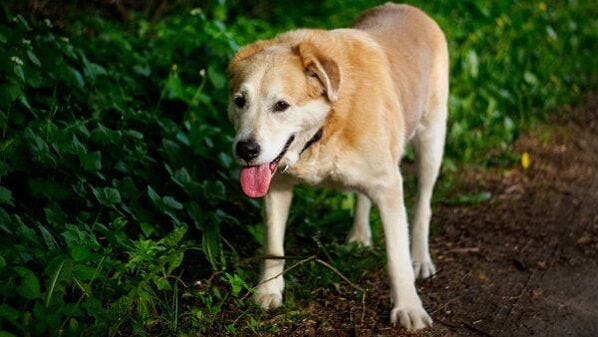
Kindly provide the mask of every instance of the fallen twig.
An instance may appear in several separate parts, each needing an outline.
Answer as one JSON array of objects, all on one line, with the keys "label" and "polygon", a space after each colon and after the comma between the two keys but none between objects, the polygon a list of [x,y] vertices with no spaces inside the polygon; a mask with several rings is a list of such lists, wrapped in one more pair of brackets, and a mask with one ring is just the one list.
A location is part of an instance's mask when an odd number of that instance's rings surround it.
[{"label": "fallen twig", "polygon": [[352,282],[343,274],[337,269],[331,265],[324,261],[317,258],[316,257],[315,261],[331,270],[335,273],[340,277],[352,287],[357,290],[365,294],[365,290]]},{"label": "fallen twig", "polygon": [[[275,275],[267,279],[260,282],[256,285],[256,287],[262,284],[272,280],[283,275],[289,271],[301,265],[313,260],[317,258],[316,254],[311,256],[303,259],[294,264]],[[282,256],[274,256],[266,255],[259,258],[264,259],[280,259],[284,260],[291,259],[290,257]],[[247,297],[252,293],[250,291],[241,298],[241,301],[245,301]]]},{"label": "fallen twig", "polygon": [[337,269],[328,263],[322,260],[318,259],[315,260],[315,261],[331,270],[335,273],[351,286],[353,288],[362,293],[362,300],[361,298],[362,309],[360,321],[360,325],[363,324],[365,316],[366,307],[365,305],[366,293],[365,289],[364,289],[350,281],[348,278]]},{"label": "fallen twig", "polygon": [[480,249],[479,247],[466,247],[464,248],[455,248],[444,251],[444,253],[460,253],[464,254],[465,253],[477,253],[481,250]]},{"label": "fallen twig", "polygon": [[430,311],[430,315],[433,315],[440,311],[441,311],[447,308],[449,305],[450,304],[454,302],[462,297],[463,296],[459,295],[447,301],[439,308],[431,312]]},{"label": "fallen twig", "polygon": [[[362,304],[361,321],[360,325],[364,323],[366,308],[365,302],[366,298],[366,291],[361,287],[357,285],[351,281],[341,272],[336,268],[327,262],[317,258],[317,255],[313,255],[306,258],[300,260],[289,267],[285,269],[279,273],[265,280],[259,282],[256,286],[263,284],[277,278],[294,269],[308,262],[314,261],[319,264],[327,268],[332,271],[336,274],[344,281],[350,286],[354,289],[362,293],[361,304]],[[258,258],[263,259],[280,259],[284,260],[291,259],[297,259],[297,257],[279,256],[266,255]],[[247,293],[241,300],[245,300],[250,293]]]},{"label": "fallen twig", "polygon": [[[309,257],[301,260],[289,267],[285,269],[276,275],[260,282],[256,285],[258,286],[262,284],[272,280],[283,275],[289,271],[296,268],[297,267],[311,261],[315,259],[317,260],[317,255],[313,255]],[[286,259],[285,257],[277,256],[274,256],[270,257],[265,257],[265,259]]]},{"label": "fallen twig", "polygon": [[492,334],[477,327],[467,322],[463,321],[462,323],[464,327],[481,334],[485,336],[491,337],[495,337],[496,336]]},{"label": "fallen twig", "polygon": [[434,320],[446,326],[454,329],[458,331],[458,329],[463,328],[476,332],[479,334],[490,337],[494,337],[496,336],[479,328],[471,324],[464,321],[460,321],[460,322],[456,324],[441,320],[442,319],[436,318]]}]

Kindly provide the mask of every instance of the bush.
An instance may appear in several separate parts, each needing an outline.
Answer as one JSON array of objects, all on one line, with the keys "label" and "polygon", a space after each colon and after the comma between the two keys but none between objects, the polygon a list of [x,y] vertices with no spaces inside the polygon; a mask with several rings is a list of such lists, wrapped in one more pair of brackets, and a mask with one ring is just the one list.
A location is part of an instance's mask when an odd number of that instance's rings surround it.
[{"label": "bush", "polygon": [[[239,257],[251,256],[262,241],[258,203],[243,199],[238,187],[238,171],[230,154],[232,131],[226,119],[226,63],[238,46],[298,26],[335,27],[349,25],[359,11],[372,5],[373,1],[359,1],[350,7],[337,0],[302,4],[292,16],[286,5],[256,1],[214,5],[206,9],[180,7],[154,24],[140,12],[132,11],[132,23],[125,24],[86,14],[67,19],[64,29],[55,28],[51,20],[22,15],[8,15],[0,26],[0,108],[0,297],[0,335],[137,335],[181,332],[236,331],[236,320],[220,315],[226,305],[239,307],[248,288],[244,279],[253,277],[255,271],[240,264]],[[489,1],[474,1],[422,3],[446,31],[451,48],[451,126],[447,147],[448,163],[492,161],[509,159],[508,146],[526,126],[562,105],[578,102],[585,91],[595,89],[595,24],[591,4],[572,2],[547,5],[543,2],[507,4]],[[300,189],[291,221],[299,230],[315,234],[322,228],[340,233],[345,230],[337,224],[350,222],[351,197]],[[352,255],[337,247],[338,239],[320,239],[290,238],[291,250],[300,253],[312,247],[298,242],[314,242],[336,252],[332,256]],[[190,283],[200,279],[206,287],[194,288]],[[246,14],[253,8],[263,9],[259,15]],[[500,149],[491,155],[483,154],[490,149]]]},{"label": "bush", "polygon": [[[231,134],[223,114],[226,80],[223,69],[237,46],[221,22],[207,19],[204,13],[195,11],[167,19],[154,26],[140,20],[135,33],[113,23],[92,18],[74,24],[67,36],[55,30],[49,20],[29,20],[18,14],[0,28],[0,37],[7,53],[0,57],[2,77],[1,126],[3,132],[1,173],[2,179],[0,212],[2,237],[1,260],[2,327],[34,335],[81,334],[85,329],[118,332],[125,324],[142,331],[159,309],[160,292],[171,293],[177,285],[181,264],[191,248],[203,253],[194,264],[209,266],[197,270],[194,277],[201,278],[228,265],[220,240],[220,229],[240,224],[235,215],[255,213],[255,205],[243,203],[237,190],[236,176],[229,153]],[[184,237],[189,227],[193,235]]]}]

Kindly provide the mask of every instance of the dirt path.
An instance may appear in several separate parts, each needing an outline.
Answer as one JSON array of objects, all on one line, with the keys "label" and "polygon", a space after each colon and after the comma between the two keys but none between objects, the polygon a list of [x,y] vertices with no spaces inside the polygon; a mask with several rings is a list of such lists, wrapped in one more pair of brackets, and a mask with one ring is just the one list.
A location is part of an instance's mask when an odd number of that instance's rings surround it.
[{"label": "dirt path", "polygon": [[433,235],[431,246],[439,273],[431,279],[419,283],[419,289],[426,307],[435,321],[434,328],[417,334],[400,333],[388,325],[389,298],[384,270],[371,275],[359,282],[370,290],[364,304],[331,290],[314,303],[309,303],[308,318],[283,328],[283,335],[300,336],[529,336],[598,336],[598,97],[592,97],[587,108],[571,113],[573,120],[568,122],[556,121],[521,138],[516,145],[516,151],[531,153],[532,165],[528,170],[517,168],[511,170],[493,169],[483,172],[465,171],[461,189],[475,191],[485,190],[493,193],[491,201],[475,205],[437,205],[433,221],[441,225],[442,231]]}]

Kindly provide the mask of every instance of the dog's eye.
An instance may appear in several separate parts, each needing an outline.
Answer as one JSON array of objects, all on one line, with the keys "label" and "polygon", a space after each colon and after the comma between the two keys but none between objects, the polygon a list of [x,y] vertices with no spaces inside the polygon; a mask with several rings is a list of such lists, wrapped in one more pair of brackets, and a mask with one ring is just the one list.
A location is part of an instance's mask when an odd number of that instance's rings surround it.
[{"label": "dog's eye", "polygon": [[277,112],[281,112],[286,110],[291,106],[285,101],[282,100],[277,102],[276,103],[273,108],[274,111]]},{"label": "dog's eye", "polygon": [[234,104],[239,108],[243,108],[245,106],[246,102],[245,98],[242,96],[236,96],[233,100]]}]

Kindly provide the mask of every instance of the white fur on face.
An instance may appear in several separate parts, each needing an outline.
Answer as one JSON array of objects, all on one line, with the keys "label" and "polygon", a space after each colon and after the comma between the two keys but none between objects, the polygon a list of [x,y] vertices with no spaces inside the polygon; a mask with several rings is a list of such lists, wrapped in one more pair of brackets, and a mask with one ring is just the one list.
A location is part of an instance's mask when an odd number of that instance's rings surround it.
[{"label": "white fur on face", "polygon": [[[261,150],[259,156],[249,164],[258,165],[269,163],[276,159],[291,136],[296,137],[279,164],[283,165],[291,165],[296,162],[303,147],[322,125],[330,109],[329,103],[323,96],[304,102],[300,105],[295,101],[293,93],[285,92],[281,78],[276,76],[277,68],[271,68],[265,65],[253,72],[239,87],[237,92],[232,93],[229,108],[229,115],[236,129],[236,134],[233,149],[237,142],[251,138],[259,144]],[[273,110],[274,105],[281,99],[290,105],[288,109],[278,112]],[[232,100],[238,95],[242,95],[246,99],[244,108],[238,108]],[[241,158],[236,159],[242,164],[247,164]]]}]

